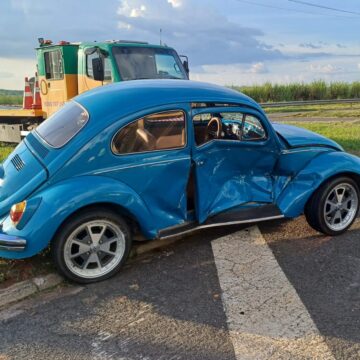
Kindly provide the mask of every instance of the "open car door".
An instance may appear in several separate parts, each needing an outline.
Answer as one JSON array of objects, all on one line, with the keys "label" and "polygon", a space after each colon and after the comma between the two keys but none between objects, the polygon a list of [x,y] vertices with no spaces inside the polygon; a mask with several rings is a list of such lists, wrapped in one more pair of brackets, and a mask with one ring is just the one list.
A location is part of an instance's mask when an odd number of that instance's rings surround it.
[{"label": "open car door", "polygon": [[233,223],[250,220],[282,216],[273,202],[273,180],[272,175],[279,153],[279,146],[273,134],[269,124],[262,114],[254,110],[238,107],[226,106],[209,108],[193,109],[192,116],[195,140],[192,153],[195,177],[195,209],[197,221],[201,224],[208,222]]}]

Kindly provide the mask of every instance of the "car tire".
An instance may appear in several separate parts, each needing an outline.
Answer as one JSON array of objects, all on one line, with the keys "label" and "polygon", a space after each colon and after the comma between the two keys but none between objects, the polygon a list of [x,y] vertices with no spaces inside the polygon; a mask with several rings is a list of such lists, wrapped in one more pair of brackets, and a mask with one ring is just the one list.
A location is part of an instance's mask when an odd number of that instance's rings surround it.
[{"label": "car tire", "polygon": [[112,276],[117,273],[129,256],[132,242],[131,232],[127,224],[123,218],[117,214],[105,208],[91,208],[76,214],[63,224],[56,234],[51,246],[51,252],[56,267],[60,274],[72,281],[83,284],[87,284],[104,280]]},{"label": "car tire", "polygon": [[344,233],[354,222],[359,212],[360,196],[359,187],[353,179],[345,176],[341,176],[330,180],[321,185],[312,195],[305,208],[305,214],[307,221],[311,227],[317,231],[327,235],[334,236]]}]

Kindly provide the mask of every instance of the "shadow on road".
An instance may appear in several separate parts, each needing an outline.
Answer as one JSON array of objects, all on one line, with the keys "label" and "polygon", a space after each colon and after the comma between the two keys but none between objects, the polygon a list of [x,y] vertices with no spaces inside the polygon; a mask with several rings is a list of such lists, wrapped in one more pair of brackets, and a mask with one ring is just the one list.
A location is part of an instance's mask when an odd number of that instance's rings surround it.
[{"label": "shadow on road", "polygon": [[292,221],[273,222],[260,225],[262,233],[287,277],[296,290],[301,299],[336,358],[341,359],[360,358],[360,220],[355,224],[351,230],[338,237],[330,237],[321,235],[313,231],[306,223],[304,219],[300,218]]}]

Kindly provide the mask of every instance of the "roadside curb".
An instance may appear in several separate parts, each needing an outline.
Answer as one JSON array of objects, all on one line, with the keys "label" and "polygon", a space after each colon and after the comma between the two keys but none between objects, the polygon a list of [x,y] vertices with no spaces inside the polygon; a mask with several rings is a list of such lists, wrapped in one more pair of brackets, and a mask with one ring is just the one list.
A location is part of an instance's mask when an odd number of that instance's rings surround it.
[{"label": "roadside curb", "polygon": [[[40,276],[27,280],[16,283],[4,289],[0,290],[0,308],[4,308],[4,306],[17,302],[42,291],[50,289],[59,285],[64,282],[64,278],[56,273],[51,273],[46,275]],[[157,249],[170,245],[184,237],[175,237],[167,239],[150,241],[134,246],[130,254],[130,259],[134,259],[138,256]]]},{"label": "roadside curb", "polygon": [[24,299],[41,291],[52,288],[58,285],[65,280],[59,275],[55,273],[51,273],[46,275],[36,277],[32,279],[16,283],[4,289],[0,290],[0,307],[4,307],[4,306]]}]

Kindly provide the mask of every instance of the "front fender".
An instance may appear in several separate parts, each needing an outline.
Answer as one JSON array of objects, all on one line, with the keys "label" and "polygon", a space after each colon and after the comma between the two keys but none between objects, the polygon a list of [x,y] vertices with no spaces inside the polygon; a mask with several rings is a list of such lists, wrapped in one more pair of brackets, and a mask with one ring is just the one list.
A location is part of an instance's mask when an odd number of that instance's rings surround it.
[{"label": "front fender", "polygon": [[287,185],[275,200],[280,209],[286,217],[296,217],[302,214],[304,211],[305,206],[310,197],[323,182],[332,177],[346,173],[351,173],[360,175],[360,158],[344,152],[328,152],[321,154],[308,163]]},{"label": "front fender", "polygon": [[0,251],[0,257],[13,258],[23,258],[33,256],[42,250],[47,247],[59,227],[66,218],[76,211],[86,206],[98,203],[110,203],[118,205],[122,207],[137,220],[145,236],[149,238],[156,237],[156,231],[151,223],[151,216],[148,209],[137,193],[125,184],[107,177],[97,176],[83,176],[70,179],[47,187],[42,191],[33,196],[42,199],[39,206],[27,224],[20,230],[15,228],[8,217],[3,224],[2,232],[6,234],[20,237],[27,239],[27,245],[25,250],[21,252]]}]

